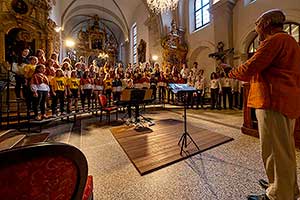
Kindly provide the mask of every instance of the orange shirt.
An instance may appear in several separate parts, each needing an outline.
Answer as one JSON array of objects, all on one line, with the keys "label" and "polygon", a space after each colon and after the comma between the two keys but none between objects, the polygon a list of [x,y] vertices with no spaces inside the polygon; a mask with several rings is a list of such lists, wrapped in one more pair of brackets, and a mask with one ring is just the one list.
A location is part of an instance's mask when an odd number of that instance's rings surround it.
[{"label": "orange shirt", "polygon": [[273,35],[261,43],[254,56],[236,69],[229,73],[229,77],[238,79],[244,81],[250,81],[250,89],[248,99],[248,107],[268,109],[280,112],[290,118],[298,118],[300,115],[300,48],[295,39],[291,36],[284,32],[280,32]]}]

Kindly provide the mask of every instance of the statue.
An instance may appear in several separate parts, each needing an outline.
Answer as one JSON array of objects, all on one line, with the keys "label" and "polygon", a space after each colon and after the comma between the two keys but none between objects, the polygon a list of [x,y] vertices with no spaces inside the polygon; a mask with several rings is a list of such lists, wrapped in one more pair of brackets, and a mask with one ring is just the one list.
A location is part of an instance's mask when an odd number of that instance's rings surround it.
[{"label": "statue", "polygon": [[224,43],[220,41],[219,43],[218,41],[217,47],[218,51],[214,53],[209,54],[209,58],[210,57],[215,59],[217,64],[216,71],[219,74],[224,72],[226,74],[231,68],[231,66],[225,63],[227,62],[225,61],[228,56],[233,55],[234,51],[234,48],[231,48],[224,50]]},{"label": "statue", "polygon": [[179,36],[177,26],[175,20],[173,19],[171,23],[171,34],[174,36]]},{"label": "statue", "polygon": [[141,38],[140,44],[139,44],[137,49],[138,55],[138,61],[139,63],[143,63],[146,62],[146,46],[147,46],[146,42],[142,39]]},{"label": "statue", "polygon": [[217,60],[220,60],[223,64],[225,61],[226,57],[233,54],[234,52],[234,48],[231,48],[224,50],[224,43],[222,42],[218,42],[217,48],[218,50],[217,52],[209,54],[209,57],[211,57]]}]

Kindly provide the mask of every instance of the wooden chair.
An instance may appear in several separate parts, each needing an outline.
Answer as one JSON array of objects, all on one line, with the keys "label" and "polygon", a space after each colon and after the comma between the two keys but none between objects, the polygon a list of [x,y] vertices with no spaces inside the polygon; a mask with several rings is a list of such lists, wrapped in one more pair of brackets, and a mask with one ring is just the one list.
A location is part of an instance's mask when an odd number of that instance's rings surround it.
[{"label": "wooden chair", "polygon": [[93,199],[93,188],[92,177],[88,176],[88,170],[87,161],[83,153],[78,149],[70,145],[59,143],[38,143],[33,145],[6,150],[0,152],[0,193],[1,199],[14,200],[12,199],[33,200],[48,199],[85,200],[89,200]]},{"label": "wooden chair", "polygon": [[105,111],[107,115],[108,119],[108,123],[110,123],[110,113],[115,110],[116,112],[116,120],[118,120],[118,107],[116,106],[108,106],[107,101],[107,99],[105,95],[100,94],[99,96],[100,108],[100,122],[102,122],[102,119],[103,111]]}]

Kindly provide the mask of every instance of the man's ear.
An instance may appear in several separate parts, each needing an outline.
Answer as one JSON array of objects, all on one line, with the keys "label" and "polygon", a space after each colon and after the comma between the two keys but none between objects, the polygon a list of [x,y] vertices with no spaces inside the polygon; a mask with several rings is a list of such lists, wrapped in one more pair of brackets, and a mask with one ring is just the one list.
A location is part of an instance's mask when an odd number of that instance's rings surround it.
[{"label": "man's ear", "polygon": [[267,18],[265,19],[263,19],[262,24],[262,26],[264,30],[268,29],[271,23],[271,19]]}]

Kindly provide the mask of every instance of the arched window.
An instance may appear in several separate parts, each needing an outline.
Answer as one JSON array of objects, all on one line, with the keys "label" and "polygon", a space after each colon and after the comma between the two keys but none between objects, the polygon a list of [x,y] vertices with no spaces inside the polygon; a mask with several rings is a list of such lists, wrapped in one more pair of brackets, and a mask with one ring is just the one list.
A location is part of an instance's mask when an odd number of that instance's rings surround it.
[{"label": "arched window", "polygon": [[195,30],[199,29],[208,24],[209,24],[210,20],[210,16],[209,9],[210,7],[209,0],[195,0],[194,7],[195,26]]},{"label": "arched window", "polygon": [[[288,33],[289,34],[294,37],[297,42],[300,43],[300,24],[291,22],[288,22],[284,24],[284,31]],[[257,35],[250,44],[248,48],[248,54],[250,58],[256,51],[259,45],[259,39]]]},{"label": "arched window", "polygon": [[132,50],[133,60],[133,64],[136,64],[137,62],[137,26],[135,23],[132,27]]}]

